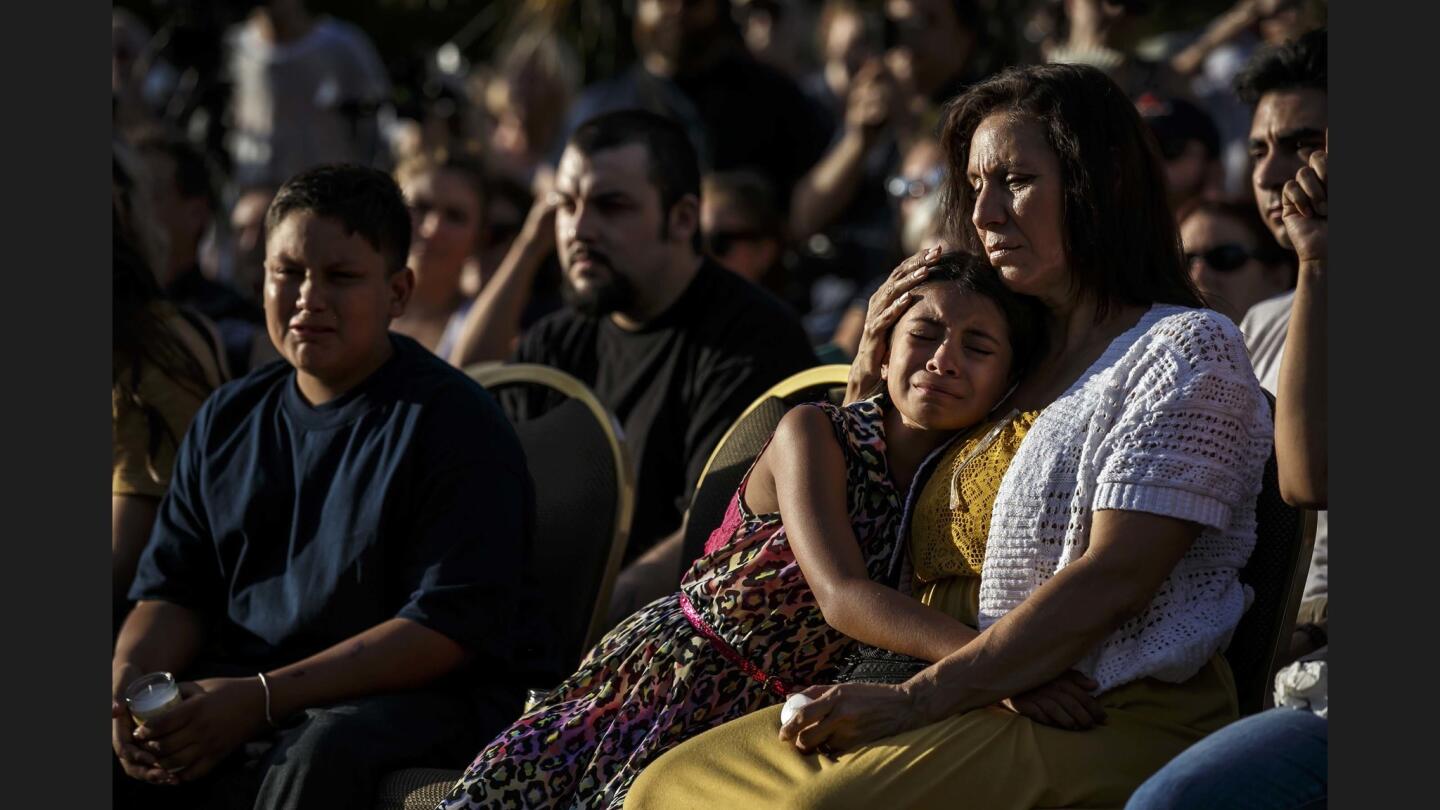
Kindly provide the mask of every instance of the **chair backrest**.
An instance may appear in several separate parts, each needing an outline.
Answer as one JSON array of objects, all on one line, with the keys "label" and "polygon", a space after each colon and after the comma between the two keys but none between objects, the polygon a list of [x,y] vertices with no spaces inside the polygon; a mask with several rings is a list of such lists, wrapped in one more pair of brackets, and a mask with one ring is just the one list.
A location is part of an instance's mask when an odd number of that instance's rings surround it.
[{"label": "chair backrest", "polygon": [[626,545],[634,509],[633,469],[625,448],[620,425],[585,385],[569,374],[550,367],[530,364],[483,364],[465,370],[505,404],[513,394],[526,395],[539,392],[559,404],[531,418],[517,419],[508,408],[535,486],[536,521],[532,551],[532,583],[542,598],[532,600],[550,637],[543,645],[560,673],[568,674],[602,633],[605,612]]},{"label": "chair backrest", "polygon": [[[1261,711],[1271,694],[1274,675],[1287,651],[1309,566],[1314,536],[1314,512],[1307,513],[1286,504],[1280,494],[1276,460],[1273,450],[1265,466],[1262,488],[1256,504],[1256,542],[1254,550],[1238,577],[1254,590],[1254,600],[1240,621],[1224,654],[1235,677],[1241,716]],[[1274,414],[1274,398],[1266,392]]]},{"label": "chair backrest", "polygon": [[681,562],[682,572],[700,555],[709,536],[722,521],[730,500],[741,480],[761,451],[786,412],[800,403],[826,400],[839,404],[843,399],[849,368],[847,364],[829,364],[801,371],[777,383],[750,404],[719,441],[703,469],[686,514]]}]

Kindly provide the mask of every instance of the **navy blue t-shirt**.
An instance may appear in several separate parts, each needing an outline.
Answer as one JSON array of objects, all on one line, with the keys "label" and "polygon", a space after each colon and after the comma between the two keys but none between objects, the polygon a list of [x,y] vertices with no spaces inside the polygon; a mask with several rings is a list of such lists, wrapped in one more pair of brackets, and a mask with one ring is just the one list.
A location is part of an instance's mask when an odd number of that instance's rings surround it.
[{"label": "navy blue t-shirt", "polygon": [[210,624],[204,658],[260,670],[294,662],[394,617],[409,619],[448,636],[481,660],[505,666],[516,646],[517,600],[533,519],[533,491],[519,440],[495,400],[478,384],[407,337],[391,335],[395,355],[353,391],[319,407],[310,406],[299,393],[293,368],[280,360],[220,388],[198,410],[178,452],[172,480],[130,592],[130,598],[170,601],[197,610]]}]

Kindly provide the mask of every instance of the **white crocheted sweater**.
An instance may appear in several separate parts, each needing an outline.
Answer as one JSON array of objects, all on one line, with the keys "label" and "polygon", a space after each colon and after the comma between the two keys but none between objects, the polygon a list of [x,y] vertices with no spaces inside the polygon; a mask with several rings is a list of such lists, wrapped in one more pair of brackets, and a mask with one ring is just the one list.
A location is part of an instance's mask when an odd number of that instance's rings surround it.
[{"label": "white crocheted sweater", "polygon": [[1202,524],[1202,531],[1144,611],[1121,626],[1074,666],[1106,690],[1146,676],[1172,682],[1185,681],[1226,644],[1253,595],[1237,578],[1255,543],[1255,505],[1273,440],[1272,416],[1250,364],[1240,331],[1227,319],[1207,310],[1156,304],[1034,422],[1008,469],[997,494],[981,577],[979,626],[986,629],[1086,551],[1094,511],[1120,509],[1165,515]]}]

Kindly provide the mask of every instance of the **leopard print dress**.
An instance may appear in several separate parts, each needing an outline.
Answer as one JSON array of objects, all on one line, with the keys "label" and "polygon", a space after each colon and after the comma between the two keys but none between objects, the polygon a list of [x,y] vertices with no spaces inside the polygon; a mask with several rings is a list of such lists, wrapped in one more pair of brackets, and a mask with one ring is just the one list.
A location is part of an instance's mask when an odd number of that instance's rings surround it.
[{"label": "leopard print dress", "polygon": [[[439,805],[439,810],[467,808],[620,808],[639,771],[663,752],[708,729],[783,700],[787,693],[826,681],[853,641],[827,625],[790,549],[779,513],[755,515],[743,501],[748,472],[729,506],[726,517],[681,581],[681,591],[649,603],[608,633],[558,689],[491,741]],[[872,398],[843,407],[817,403],[829,416],[845,457],[848,512],[870,576],[879,580],[898,536],[903,501],[890,479],[885,453],[881,402]]]}]

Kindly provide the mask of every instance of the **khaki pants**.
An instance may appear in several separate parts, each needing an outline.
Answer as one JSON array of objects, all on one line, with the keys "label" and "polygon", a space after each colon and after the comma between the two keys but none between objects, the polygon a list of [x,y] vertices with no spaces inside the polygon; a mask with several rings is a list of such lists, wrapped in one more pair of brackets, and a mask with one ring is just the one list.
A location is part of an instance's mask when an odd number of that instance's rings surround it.
[{"label": "khaki pants", "polygon": [[841,754],[836,760],[802,753],[778,740],[778,706],[745,716],[689,740],[659,758],[642,772],[624,804],[626,810],[744,809],[945,808],[1120,807],[1144,780],[1201,737],[1235,720],[1238,714],[1233,679],[1224,658],[1218,655],[1183,685],[1147,679],[1124,685],[1100,696],[1108,716],[1107,724],[1081,733],[1045,726],[998,707],[975,710]]}]

